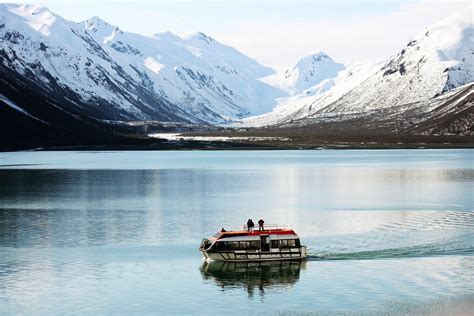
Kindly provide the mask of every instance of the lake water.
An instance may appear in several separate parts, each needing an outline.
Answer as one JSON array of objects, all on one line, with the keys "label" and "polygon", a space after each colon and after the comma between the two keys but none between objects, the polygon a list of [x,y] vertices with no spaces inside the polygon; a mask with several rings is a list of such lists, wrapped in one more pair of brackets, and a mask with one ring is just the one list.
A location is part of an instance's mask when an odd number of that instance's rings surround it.
[{"label": "lake water", "polygon": [[[344,151],[240,151],[110,152],[28,152],[0,153],[0,314],[220,314],[282,314],[296,315],[338,313],[353,314],[447,314],[474,307],[474,150],[350,150]],[[262,216],[268,223],[291,224],[311,253],[306,262],[240,266],[204,263],[197,249],[202,237],[209,236],[221,228],[239,228],[249,217],[257,221]]]}]

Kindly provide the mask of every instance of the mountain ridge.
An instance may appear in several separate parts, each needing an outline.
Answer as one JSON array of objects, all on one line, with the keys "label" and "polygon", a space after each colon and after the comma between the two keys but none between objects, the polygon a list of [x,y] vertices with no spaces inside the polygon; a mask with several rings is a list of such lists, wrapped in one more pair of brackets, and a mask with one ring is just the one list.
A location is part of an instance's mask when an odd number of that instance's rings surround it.
[{"label": "mountain ridge", "polygon": [[292,66],[282,71],[270,76],[261,79],[262,81],[284,90],[291,95],[296,95],[302,93],[310,94],[306,90],[311,88],[321,83],[326,80],[326,89],[329,89],[328,82],[337,76],[338,72],[345,69],[344,65],[336,62],[323,51],[317,51],[300,59]]},{"label": "mountain ridge", "polygon": [[340,72],[329,89],[317,94],[306,96],[302,94],[286,99],[280,100],[280,104],[273,112],[244,120],[243,125],[258,126],[276,124],[302,119],[309,116],[336,113],[346,113],[366,111],[427,100],[458,87],[474,81],[474,69],[473,24],[469,9],[456,13],[429,27],[417,35],[397,54],[382,63],[367,64],[366,70],[362,68],[353,70],[354,66],[349,66],[348,70]]},{"label": "mountain ridge", "polygon": [[[227,45],[221,44],[202,33],[187,39],[165,36],[148,37],[124,31],[97,17],[78,23],[68,21],[43,7],[27,5],[1,4],[0,9],[1,19],[5,21],[0,31],[3,49],[10,58],[17,59],[11,69],[21,72],[30,64],[36,63],[63,85],[78,91],[79,97],[98,103],[109,103],[115,105],[98,118],[111,119],[165,119],[160,113],[169,107],[180,114],[172,119],[182,121],[219,123],[253,114],[267,112],[273,107],[274,99],[284,93],[257,80],[258,77],[268,75],[272,71]],[[34,69],[28,70],[35,75]],[[145,96],[140,95],[146,90]]]},{"label": "mountain ridge", "polygon": [[[306,56],[284,71],[275,72],[247,56],[201,32],[193,32],[179,36],[168,31],[148,36],[127,32],[95,16],[78,23],[69,21],[43,7],[27,5],[0,4],[0,103],[2,114],[0,123],[21,134],[21,143],[28,143],[28,131],[19,126],[29,126],[33,133],[46,138],[45,144],[53,144],[55,138],[64,144],[69,136],[76,143],[93,142],[94,136],[107,142],[124,141],[123,133],[137,133],[146,138],[148,126],[156,123],[143,123],[143,130],[129,128],[136,122],[159,122],[158,126],[165,126],[278,127],[305,126],[305,131],[325,124],[347,126],[346,122],[352,122],[362,129],[380,123],[388,129],[390,125],[382,116],[418,121],[445,135],[459,129],[459,135],[472,135],[472,97],[460,103],[450,93],[462,87],[463,94],[471,94],[474,77],[473,23],[468,11],[458,12],[420,32],[399,52],[386,60],[357,63],[346,66],[336,62],[324,52],[318,51]],[[432,110],[433,106],[440,103],[446,96],[447,100],[441,112]],[[418,133],[420,127],[410,126],[409,132]],[[11,122],[18,122],[17,129]],[[382,131],[383,127],[372,130]]]}]

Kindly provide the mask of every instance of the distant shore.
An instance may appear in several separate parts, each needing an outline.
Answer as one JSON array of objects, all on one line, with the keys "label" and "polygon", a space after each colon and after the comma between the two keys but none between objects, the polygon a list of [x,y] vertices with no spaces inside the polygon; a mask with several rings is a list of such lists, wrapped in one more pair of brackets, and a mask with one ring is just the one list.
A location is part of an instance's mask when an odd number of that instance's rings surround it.
[{"label": "distant shore", "polygon": [[169,130],[160,132],[156,130],[147,133],[132,131],[128,133],[117,133],[113,139],[100,138],[96,139],[90,138],[85,141],[65,139],[60,140],[40,141],[31,140],[12,144],[0,144],[0,151],[20,151],[25,150],[46,151],[97,150],[101,151],[114,150],[230,150],[336,150],[359,149],[433,149],[474,148],[474,135],[404,135],[392,133],[383,133],[379,131],[347,129],[306,128],[302,129],[295,128],[285,129],[261,128],[263,129],[230,129],[173,131]]},{"label": "distant shore", "polygon": [[192,150],[252,150],[366,150],[389,149],[468,149],[474,148],[474,143],[377,143],[336,143],[312,144],[290,143],[292,144],[273,144],[220,142],[172,142],[153,144],[132,144],[100,145],[71,145],[38,147],[10,149],[2,150],[2,152],[25,151],[88,151],[92,150],[99,151],[149,151]]}]

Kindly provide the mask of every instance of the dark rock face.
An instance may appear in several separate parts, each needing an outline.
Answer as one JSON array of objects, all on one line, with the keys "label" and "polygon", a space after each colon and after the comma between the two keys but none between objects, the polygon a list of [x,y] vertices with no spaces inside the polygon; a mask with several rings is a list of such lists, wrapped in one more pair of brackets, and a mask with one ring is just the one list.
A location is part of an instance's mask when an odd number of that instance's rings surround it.
[{"label": "dark rock face", "polygon": [[360,140],[366,137],[383,139],[384,137],[397,138],[423,136],[432,136],[436,137],[447,136],[467,136],[466,141],[472,141],[468,136],[474,136],[474,129],[473,125],[474,117],[474,84],[470,84],[457,89],[447,97],[442,95],[427,101],[369,111],[364,113],[342,114],[329,117],[306,118],[289,122],[277,127],[282,128],[300,128],[310,134],[317,130],[327,136],[340,139],[345,137],[349,138],[358,136]]},{"label": "dark rock face", "polygon": [[[48,90],[39,86],[33,81],[21,76],[0,65],[0,93],[3,97],[0,101],[0,150],[9,150],[21,148],[67,144],[121,143],[125,138],[116,135],[114,130],[102,123],[77,110],[78,106],[67,99],[72,95],[71,91],[54,89],[56,93],[53,98]],[[21,108],[23,112],[17,110],[7,103],[5,99]]]},{"label": "dark rock face", "polygon": [[112,48],[119,52],[126,54],[137,55],[141,55],[141,54],[140,50],[131,46],[127,44],[122,43],[121,41],[117,41],[111,45]]},{"label": "dark rock face", "polygon": [[442,134],[448,134],[464,136],[474,136],[474,127],[473,123],[474,119],[474,113],[470,112],[467,116],[460,118],[457,119],[450,124],[447,128],[443,129],[441,129],[439,133]]}]

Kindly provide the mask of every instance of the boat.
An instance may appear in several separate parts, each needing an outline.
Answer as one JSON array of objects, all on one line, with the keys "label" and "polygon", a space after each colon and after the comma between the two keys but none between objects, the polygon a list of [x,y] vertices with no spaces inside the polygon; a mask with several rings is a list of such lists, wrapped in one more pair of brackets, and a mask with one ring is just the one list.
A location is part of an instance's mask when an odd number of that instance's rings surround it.
[{"label": "boat", "polygon": [[203,239],[199,249],[206,261],[227,261],[231,262],[254,261],[300,260],[306,259],[307,255],[307,251],[306,246],[301,245],[299,237],[291,227],[274,225],[266,225],[263,230],[257,230],[249,231],[245,229],[232,231],[220,231],[211,237]]}]

